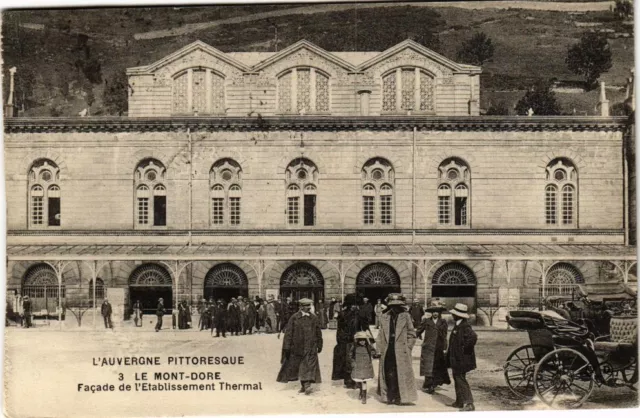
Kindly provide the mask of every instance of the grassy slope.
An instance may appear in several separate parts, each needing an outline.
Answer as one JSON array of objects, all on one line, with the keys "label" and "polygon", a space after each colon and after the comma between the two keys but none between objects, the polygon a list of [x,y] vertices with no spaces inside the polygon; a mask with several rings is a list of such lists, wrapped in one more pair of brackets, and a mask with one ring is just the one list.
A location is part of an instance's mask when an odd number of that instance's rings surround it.
[{"label": "grassy slope", "polygon": [[[605,12],[576,15],[564,13],[511,10],[468,10],[452,8],[435,9],[408,7],[389,7],[358,11],[357,39],[355,30],[356,14],[350,11],[290,16],[270,19],[278,25],[279,49],[305,38],[328,50],[381,50],[410,37],[454,59],[460,43],[478,31],[486,32],[492,39],[496,47],[493,61],[484,64],[482,106],[487,108],[491,101],[507,99],[510,107],[523,94],[514,90],[522,90],[538,77],[577,80],[566,68],[564,60],[568,46],[575,43],[585,29],[574,26],[574,20],[601,22],[604,27],[630,32],[632,28],[623,28]],[[78,33],[89,34],[92,55],[98,56],[101,62],[103,76],[108,79],[127,67],[148,64],[197,39],[204,41],[224,51],[263,51],[273,47],[273,27],[265,19],[245,24],[227,25],[181,36],[149,40],[134,41],[133,34],[137,32],[176,27],[184,24],[213,20],[291,6],[237,7],[174,9],[161,8],[72,10],[5,13],[3,31],[4,57],[7,67],[17,65],[21,75],[34,81],[34,102],[28,114],[49,116],[52,107],[58,107],[66,115],[74,115],[87,105],[78,85],[81,78],[73,66],[79,54],[75,49]],[[622,86],[633,63],[633,38],[610,39],[614,58],[613,68],[601,78],[609,84]],[[559,96],[565,112],[594,113],[595,92]],[[17,29],[18,23],[41,23],[52,29],[45,31]],[[101,114],[101,84],[93,87],[96,99],[92,107],[93,114]],[[430,31],[437,33],[438,45],[430,44]],[[64,97],[64,84],[71,85],[70,93]]]}]

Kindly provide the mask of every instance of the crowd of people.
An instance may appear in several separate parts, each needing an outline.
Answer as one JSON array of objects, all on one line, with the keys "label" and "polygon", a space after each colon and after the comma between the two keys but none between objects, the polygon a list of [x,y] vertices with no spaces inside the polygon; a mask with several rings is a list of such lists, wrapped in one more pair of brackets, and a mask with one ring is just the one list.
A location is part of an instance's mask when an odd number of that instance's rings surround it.
[{"label": "crowd of people", "polygon": [[[454,324],[447,343],[448,324],[440,315],[448,309],[436,300],[425,310],[416,305],[409,307],[401,294],[390,294],[383,305],[379,299],[374,308],[366,299],[360,299],[355,293],[346,296],[337,315],[336,345],[333,351],[332,380],[343,380],[345,389],[359,389],[359,398],[363,404],[367,402],[368,383],[375,379],[373,361],[378,360],[377,394],[384,403],[400,405],[417,402],[417,390],[413,369],[412,350],[418,336],[423,336],[420,363],[420,375],[424,377],[423,392],[433,394],[438,386],[451,384],[448,369],[452,370],[456,399],[450,406],[465,411],[475,411],[473,397],[465,375],[476,368],[475,347],[477,336],[469,323],[468,307],[460,302],[450,311]],[[323,343],[320,318],[312,313],[313,300],[302,298],[299,302],[300,309],[286,323],[282,348],[281,368],[277,378],[277,382],[301,381],[300,393],[311,394],[312,384],[322,382],[318,354],[323,350]],[[372,335],[371,327],[374,323],[379,331],[376,338]],[[422,309],[421,316],[415,315]]]}]

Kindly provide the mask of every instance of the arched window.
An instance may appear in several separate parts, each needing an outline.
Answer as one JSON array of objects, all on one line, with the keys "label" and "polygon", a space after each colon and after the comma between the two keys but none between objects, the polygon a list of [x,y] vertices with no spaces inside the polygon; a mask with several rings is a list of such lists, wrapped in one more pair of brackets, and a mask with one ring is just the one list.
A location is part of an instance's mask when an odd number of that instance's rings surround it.
[{"label": "arched window", "polygon": [[567,227],[573,227],[577,226],[577,198],[578,176],[574,165],[568,159],[558,158],[550,162],[546,169],[546,176],[547,184],[545,187],[545,223],[551,226],[555,226],[559,225]]},{"label": "arched window", "polygon": [[442,162],[439,168],[438,205],[438,224],[442,226],[468,226],[470,223],[470,211],[469,207],[470,187],[471,182],[469,169],[465,162],[458,158],[452,157]]},{"label": "arched window", "polygon": [[51,161],[46,159],[36,160],[31,167],[29,173],[29,226],[35,228],[61,225],[61,193],[59,185],[60,177],[60,171],[57,165]]},{"label": "arched window", "polygon": [[66,287],[63,283],[59,285],[57,276],[54,269],[49,264],[41,263],[32,266],[27,270],[23,278],[22,287],[22,295],[27,296],[31,299],[33,312],[39,312],[45,310],[50,314],[57,311],[59,297],[62,298],[62,304],[66,296]]},{"label": "arched window", "polygon": [[241,221],[241,199],[242,191],[241,187],[242,175],[242,170],[239,164],[234,160],[228,158],[224,158],[217,161],[213,164],[210,173],[211,207],[211,226],[228,225],[240,225]]},{"label": "arched window", "polygon": [[[105,295],[104,288],[104,283],[102,279],[98,278],[96,280],[96,285],[95,294],[96,300],[99,299],[104,299]],[[89,285],[89,298],[92,299],[94,294],[93,284],[93,280],[90,280]]]},{"label": "arched window", "polygon": [[462,263],[456,262],[452,262],[444,265],[437,269],[432,278],[432,297],[475,297],[476,287],[477,281],[475,275],[471,269]]},{"label": "arched window", "polygon": [[142,228],[154,226],[166,226],[167,200],[165,183],[166,170],[163,164],[157,160],[153,159],[146,159],[139,163],[134,173],[135,207],[135,224],[137,228]]},{"label": "arched window", "polygon": [[278,79],[278,112],[285,113],[305,114],[314,113],[324,113],[329,112],[329,77],[320,71],[312,67],[298,67],[284,73]]},{"label": "arched window", "polygon": [[430,74],[419,68],[413,67],[401,67],[387,73],[382,77],[383,93],[382,112],[400,112],[413,111],[417,113],[431,113],[435,111],[434,89],[435,83],[434,77]]},{"label": "arched window", "polygon": [[[316,223],[316,208],[317,196],[318,170],[315,164],[311,161],[305,158],[299,158],[292,161],[288,166],[285,173],[286,189],[286,214],[287,224],[293,226],[302,224],[305,226],[314,226]],[[300,218],[302,214],[303,219]]]},{"label": "arched window", "polygon": [[225,113],[225,95],[224,78],[220,75],[210,69],[200,68],[193,68],[182,72],[175,76],[173,80],[173,114],[221,114]]},{"label": "arched window", "polygon": [[362,172],[362,181],[364,184],[362,190],[363,208],[363,221],[364,225],[392,225],[394,217],[393,190],[394,190],[394,171],[390,162],[383,158],[372,158],[363,165]]},{"label": "arched window", "polygon": [[[580,271],[573,265],[569,263],[557,263],[550,268],[546,275],[545,293],[541,294],[541,298],[553,295],[571,295],[578,284],[584,284],[584,279]],[[540,290],[542,293],[542,288]]]}]

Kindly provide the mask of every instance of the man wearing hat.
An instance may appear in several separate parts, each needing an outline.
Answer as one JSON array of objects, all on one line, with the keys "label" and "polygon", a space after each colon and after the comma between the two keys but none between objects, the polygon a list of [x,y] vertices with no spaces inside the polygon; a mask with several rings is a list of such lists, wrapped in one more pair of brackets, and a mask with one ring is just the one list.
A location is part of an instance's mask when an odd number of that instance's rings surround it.
[{"label": "man wearing hat", "polygon": [[105,298],[101,307],[101,315],[103,316],[105,328],[113,328],[112,321],[112,307],[108,300],[108,299]]},{"label": "man wearing hat", "polygon": [[223,299],[219,299],[216,306],[212,304],[211,308],[212,314],[212,321],[211,332],[213,335],[213,329],[215,325],[216,333],[215,337],[220,337],[220,333],[222,333],[223,338],[226,338],[227,322],[227,308]]},{"label": "man wearing hat", "polygon": [[282,365],[276,381],[283,383],[300,380],[301,388],[299,393],[311,394],[311,383],[321,383],[321,377],[318,356],[323,346],[322,334],[318,318],[310,312],[313,301],[305,298],[298,301],[300,310],[291,316],[286,326],[282,349]]},{"label": "man wearing hat", "polygon": [[455,402],[450,406],[462,409],[460,411],[475,411],[473,399],[470,387],[466,379],[466,373],[476,368],[476,360],[474,348],[477,341],[477,336],[468,322],[469,315],[467,305],[458,302],[453,309],[449,311],[452,315],[455,322],[455,325],[450,336],[447,357],[448,363],[452,370],[454,381],[456,397]]},{"label": "man wearing hat", "polygon": [[159,298],[156,313],[157,318],[157,322],[155,327],[155,331],[157,332],[162,328],[163,322],[163,318],[165,311],[164,307],[163,298]]},{"label": "man wearing hat", "polygon": [[426,393],[433,394],[436,386],[451,383],[446,366],[445,353],[447,349],[447,332],[448,328],[446,320],[441,317],[441,313],[447,309],[438,301],[433,301],[431,305],[427,308],[417,332],[420,336],[424,331],[424,338],[421,349],[420,370],[420,375],[426,377],[422,388]]},{"label": "man wearing hat", "polygon": [[32,304],[30,299],[28,295],[25,295],[23,299],[22,306],[23,314],[25,321],[25,328],[29,328],[32,327]]},{"label": "man wearing hat", "polygon": [[416,336],[411,317],[405,308],[405,299],[401,294],[393,293],[387,299],[387,307],[381,318],[381,325],[376,342],[380,355],[378,381],[378,393],[384,402],[391,404],[406,404],[415,402],[417,398],[417,392],[413,370],[411,352],[416,340]]}]

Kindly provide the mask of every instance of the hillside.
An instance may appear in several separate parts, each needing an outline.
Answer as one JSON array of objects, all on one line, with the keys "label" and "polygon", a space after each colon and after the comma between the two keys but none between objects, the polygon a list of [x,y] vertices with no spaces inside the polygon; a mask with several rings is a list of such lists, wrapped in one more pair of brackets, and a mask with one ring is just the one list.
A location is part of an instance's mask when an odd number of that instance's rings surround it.
[{"label": "hillside", "polygon": [[[104,86],[115,85],[127,67],[148,64],[198,39],[224,51],[274,51],[275,26],[278,31],[278,50],[305,38],[327,50],[340,51],[358,50],[381,51],[409,37],[453,59],[461,43],[476,32],[484,32],[491,37],[495,46],[493,61],[483,64],[481,106],[486,109],[495,101],[505,101],[510,108],[538,78],[554,79],[573,84],[580,79],[568,71],[564,62],[567,49],[587,30],[606,30],[613,53],[613,67],[600,78],[612,87],[607,91],[612,104],[621,101],[624,94],[623,87],[633,64],[633,28],[615,20],[610,11],[572,12],[488,8],[479,10],[445,7],[418,7],[411,5],[335,10],[319,7],[317,13],[308,6],[305,13],[298,13],[297,5],[261,5],[216,7],[59,10],[35,11],[8,11],[3,14],[3,43],[4,75],[12,65],[18,68],[16,83],[19,106],[24,105],[25,115],[42,116],[73,116],[89,105],[92,115],[107,115],[103,101]],[[593,114],[597,93],[558,94],[565,113]],[[180,34],[148,38],[139,35],[156,31],[173,31]],[[5,95],[8,86],[3,77]]]}]

